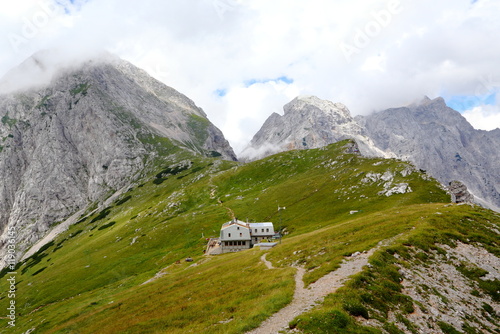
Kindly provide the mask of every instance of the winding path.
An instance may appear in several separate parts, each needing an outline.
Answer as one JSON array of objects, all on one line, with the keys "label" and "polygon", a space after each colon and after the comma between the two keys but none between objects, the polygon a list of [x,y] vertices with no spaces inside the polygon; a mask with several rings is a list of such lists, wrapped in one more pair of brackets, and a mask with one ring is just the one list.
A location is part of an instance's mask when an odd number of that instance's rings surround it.
[{"label": "winding path", "polygon": [[[288,328],[289,322],[299,315],[313,308],[316,304],[321,303],[326,295],[334,292],[346,282],[349,277],[361,271],[364,266],[368,264],[368,258],[377,250],[388,243],[391,239],[381,242],[374,248],[366,252],[360,253],[355,253],[343,261],[340,268],[324,276],[311,285],[307,288],[304,287],[303,277],[305,273],[305,269],[301,267],[297,267],[297,272],[295,276],[296,287],[293,300],[290,304],[279,311],[262,323],[261,326],[247,333],[250,334],[273,334]],[[269,269],[274,269],[271,263],[266,258],[266,253],[260,258]]]}]

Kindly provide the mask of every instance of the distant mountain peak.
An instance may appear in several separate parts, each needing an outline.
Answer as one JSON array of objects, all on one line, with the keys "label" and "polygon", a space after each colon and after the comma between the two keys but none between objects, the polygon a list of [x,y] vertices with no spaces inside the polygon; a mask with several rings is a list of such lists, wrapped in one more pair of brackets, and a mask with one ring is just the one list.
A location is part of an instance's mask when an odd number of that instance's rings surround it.
[{"label": "distant mountain peak", "polygon": [[297,97],[287,104],[284,107],[285,114],[292,110],[303,109],[307,105],[313,106],[317,108],[322,112],[332,114],[338,114],[345,118],[352,118],[348,109],[344,104],[340,103],[336,103],[326,100],[324,100],[312,95],[304,95]]},{"label": "distant mountain peak", "polygon": [[287,150],[296,149],[318,148],[345,139],[355,139],[358,143],[361,152],[366,155],[385,155],[380,151],[374,148],[369,139],[364,135],[360,126],[352,117],[347,107],[341,103],[336,103],[313,96],[298,96],[284,106],[284,115],[272,114],[253,138],[251,142],[239,156],[244,160],[254,160],[264,156]]},{"label": "distant mountain peak", "polygon": [[410,103],[410,107],[422,106],[437,105],[442,106],[446,106],[446,102],[445,101],[442,97],[438,97],[433,99],[431,99],[427,96],[425,96],[420,100],[411,104]]}]

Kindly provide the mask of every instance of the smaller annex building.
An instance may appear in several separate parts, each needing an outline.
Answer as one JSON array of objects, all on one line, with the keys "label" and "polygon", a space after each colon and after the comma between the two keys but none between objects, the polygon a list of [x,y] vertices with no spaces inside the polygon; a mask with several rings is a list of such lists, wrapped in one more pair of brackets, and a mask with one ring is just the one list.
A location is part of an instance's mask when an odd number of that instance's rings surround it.
[{"label": "smaller annex building", "polygon": [[275,235],[273,223],[269,222],[257,223],[248,223],[235,219],[234,219],[222,225],[219,238],[221,253],[233,252],[251,248],[256,244],[260,243],[261,241],[273,238]]}]

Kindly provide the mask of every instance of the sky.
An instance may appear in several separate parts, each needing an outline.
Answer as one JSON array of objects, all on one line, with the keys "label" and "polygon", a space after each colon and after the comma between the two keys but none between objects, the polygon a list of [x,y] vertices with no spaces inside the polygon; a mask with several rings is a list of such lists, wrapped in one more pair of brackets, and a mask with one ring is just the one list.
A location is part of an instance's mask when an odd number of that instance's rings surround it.
[{"label": "sky", "polygon": [[84,55],[106,50],[142,68],[154,77],[191,98],[223,132],[237,153],[241,151],[272,112],[283,113],[283,105],[300,95],[315,95],[323,99],[345,104],[353,115],[366,115],[375,111],[407,105],[422,99],[424,95],[434,98],[442,95],[449,106],[460,112],[477,129],[490,130],[500,127],[500,100],[496,97],[500,86],[500,1],[496,0],[271,0],[0,0],[0,76],[39,50],[58,49],[65,56]]}]

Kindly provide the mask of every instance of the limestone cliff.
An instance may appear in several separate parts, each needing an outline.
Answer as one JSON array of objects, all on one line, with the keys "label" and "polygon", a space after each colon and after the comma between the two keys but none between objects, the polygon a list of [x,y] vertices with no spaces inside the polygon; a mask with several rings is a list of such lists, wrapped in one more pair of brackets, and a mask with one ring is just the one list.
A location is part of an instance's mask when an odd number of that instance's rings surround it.
[{"label": "limestone cliff", "polygon": [[129,63],[111,55],[55,70],[45,63],[44,54],[36,54],[6,76],[0,85],[4,91],[15,83],[17,78],[27,77],[31,74],[40,78],[40,73],[54,72],[48,81],[27,89],[17,88],[0,96],[0,231],[2,235],[0,247],[0,255],[4,255],[5,232],[8,226],[15,226],[17,233],[17,249],[19,254],[43,236],[51,226],[92,203],[98,202],[136,179],[147,164],[161,153],[179,147],[206,156],[220,156],[225,159],[236,160],[233,151],[221,132],[208,120],[204,112],[185,96],[151,77],[145,72]]}]

